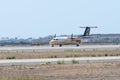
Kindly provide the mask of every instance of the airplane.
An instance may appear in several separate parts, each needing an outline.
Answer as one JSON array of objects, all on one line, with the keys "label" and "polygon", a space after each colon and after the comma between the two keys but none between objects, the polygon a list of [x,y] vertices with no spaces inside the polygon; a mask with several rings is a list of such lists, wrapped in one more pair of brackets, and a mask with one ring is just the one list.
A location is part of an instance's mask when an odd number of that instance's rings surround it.
[{"label": "airplane", "polygon": [[89,38],[90,34],[91,27],[92,28],[97,28],[97,26],[86,26],[84,27],[85,26],[79,28],[85,28],[84,34],[76,37],[75,38],[73,34],[72,33],[71,37],[65,36],[56,36],[56,33],[53,39],[52,40],[51,39],[49,43],[51,47],[54,47],[54,45],[59,45],[59,47],[62,47],[62,45],[68,45],[72,44],[70,45],[76,44],[77,48],[80,44],[81,42],[82,44],[82,39],[85,38]]}]

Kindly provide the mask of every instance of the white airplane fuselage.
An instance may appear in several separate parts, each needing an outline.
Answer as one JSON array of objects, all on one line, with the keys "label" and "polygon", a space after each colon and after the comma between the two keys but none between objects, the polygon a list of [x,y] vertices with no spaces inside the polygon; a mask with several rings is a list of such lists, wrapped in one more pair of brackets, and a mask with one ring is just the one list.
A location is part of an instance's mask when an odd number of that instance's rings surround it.
[{"label": "white airplane fuselage", "polygon": [[[55,44],[56,45],[60,45],[58,46],[62,47],[60,46],[65,45],[76,44],[78,47],[81,42],[81,41],[80,37],[78,40],[78,38],[74,38],[72,39],[68,37],[56,37],[52,39],[49,43],[53,48]],[[76,41],[76,39],[77,39],[77,40]]]}]

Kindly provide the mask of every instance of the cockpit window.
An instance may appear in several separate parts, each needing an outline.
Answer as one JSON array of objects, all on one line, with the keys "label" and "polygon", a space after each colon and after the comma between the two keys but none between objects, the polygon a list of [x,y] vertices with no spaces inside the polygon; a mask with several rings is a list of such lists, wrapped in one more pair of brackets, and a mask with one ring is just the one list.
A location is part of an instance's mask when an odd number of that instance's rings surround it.
[{"label": "cockpit window", "polygon": [[55,40],[59,40],[57,39],[52,39]]}]

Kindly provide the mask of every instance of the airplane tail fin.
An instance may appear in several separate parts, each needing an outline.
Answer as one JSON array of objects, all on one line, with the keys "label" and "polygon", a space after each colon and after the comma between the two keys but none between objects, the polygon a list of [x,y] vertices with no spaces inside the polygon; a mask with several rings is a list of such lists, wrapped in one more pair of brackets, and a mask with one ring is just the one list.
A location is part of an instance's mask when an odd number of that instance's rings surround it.
[{"label": "airplane tail fin", "polygon": [[83,36],[89,36],[90,34],[90,27],[86,27],[86,28],[84,32]]},{"label": "airplane tail fin", "polygon": [[91,28],[97,28],[97,26],[93,27],[91,26],[87,26],[85,27],[79,27],[81,28],[85,28],[85,30],[83,36],[90,36],[90,32]]}]

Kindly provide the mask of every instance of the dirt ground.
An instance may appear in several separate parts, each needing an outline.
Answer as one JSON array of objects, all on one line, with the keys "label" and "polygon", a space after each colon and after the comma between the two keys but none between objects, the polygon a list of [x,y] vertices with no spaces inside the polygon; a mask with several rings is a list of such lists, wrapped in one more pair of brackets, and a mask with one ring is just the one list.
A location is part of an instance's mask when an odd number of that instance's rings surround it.
[{"label": "dirt ground", "polygon": [[[107,63],[88,63],[66,64],[55,64],[35,65],[18,65],[4,66],[0,66],[0,80],[120,80],[120,62],[109,62]],[[120,50],[105,50],[99,51],[95,50],[91,51],[76,51],[66,50],[68,51],[60,52],[51,52],[33,53],[0,53],[0,59],[12,59],[10,58],[19,59],[33,59],[38,58],[36,59],[43,58],[55,58],[72,57],[81,57],[88,56],[86,57],[105,56],[120,56]]]},{"label": "dirt ground", "polygon": [[14,66],[16,65],[8,66],[0,66],[0,80],[120,80],[120,62],[110,62],[108,63],[88,63],[72,64],[61,64],[51,65],[53,64],[45,65],[32,65],[30,66],[24,65]]},{"label": "dirt ground", "polygon": [[9,58],[15,59],[13,58],[18,59],[33,59],[48,58],[61,58],[76,57],[94,57],[99,56],[97,57],[106,56],[120,56],[120,50],[99,50],[85,51],[75,51],[67,50],[63,52],[46,52],[32,53],[0,53],[0,59],[11,59]]}]

